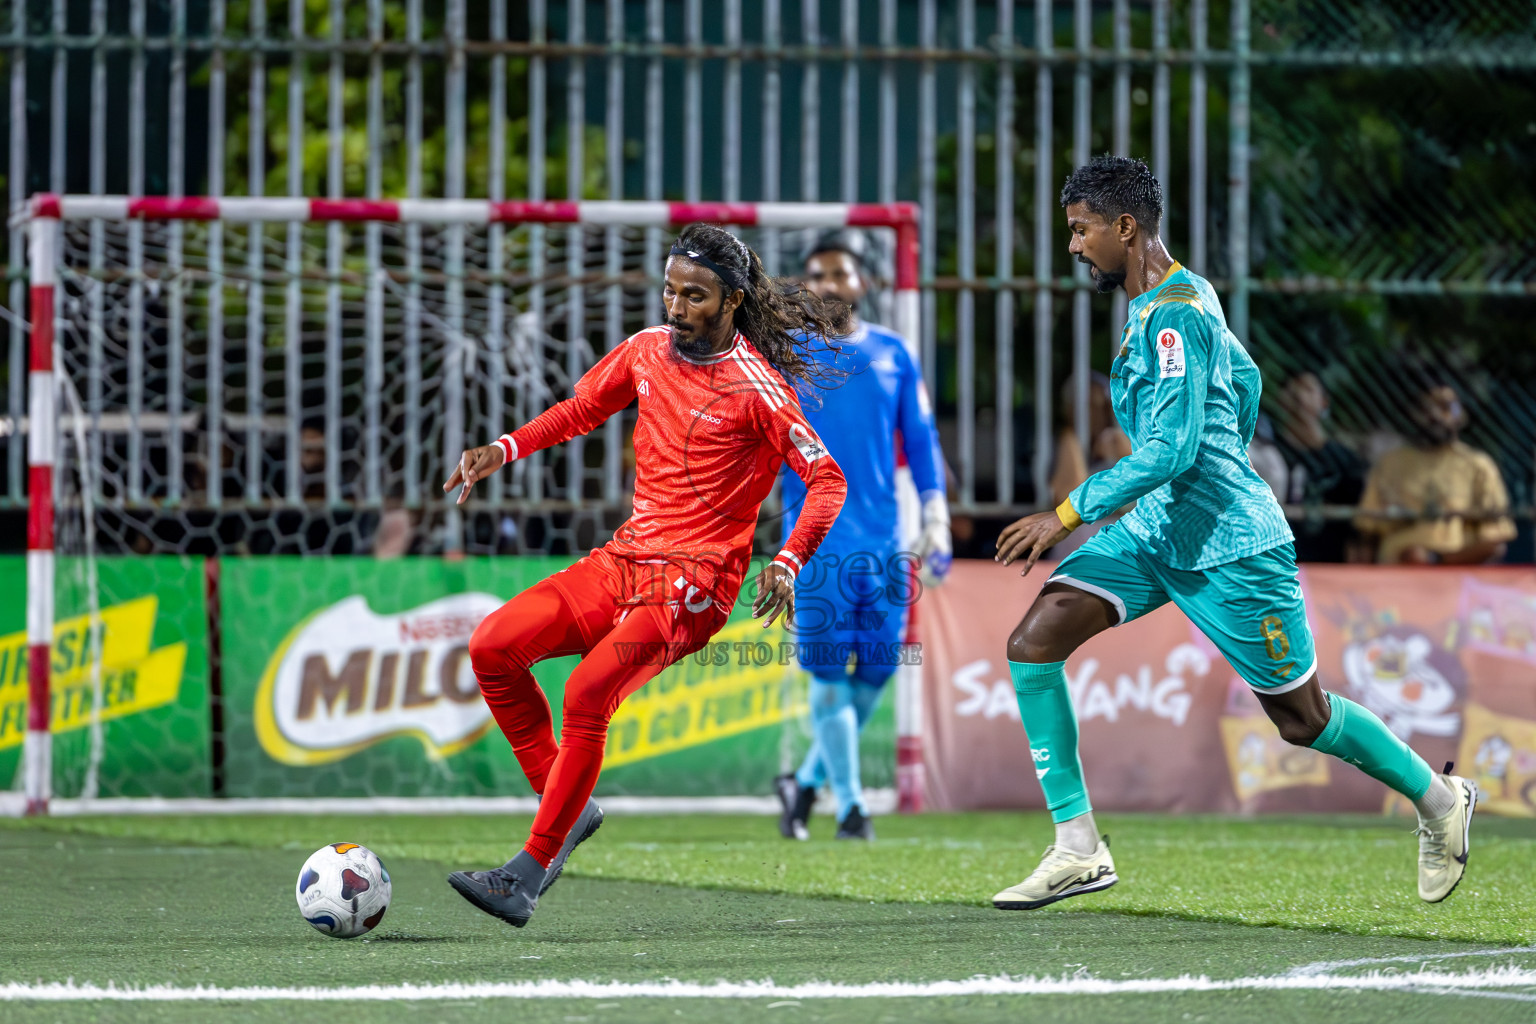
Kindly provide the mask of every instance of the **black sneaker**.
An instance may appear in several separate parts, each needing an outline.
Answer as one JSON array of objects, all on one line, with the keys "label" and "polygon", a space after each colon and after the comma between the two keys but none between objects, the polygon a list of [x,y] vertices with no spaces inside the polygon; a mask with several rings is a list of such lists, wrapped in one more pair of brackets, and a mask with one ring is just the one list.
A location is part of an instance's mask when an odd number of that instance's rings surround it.
[{"label": "black sneaker", "polygon": [[864,814],[856,805],[839,824],[835,839],[862,840],[873,840],[875,836],[872,820]]},{"label": "black sneaker", "polygon": [[795,775],[791,773],[778,776],[774,779],[776,792],[781,802],[782,810],[779,825],[781,835],[786,838],[804,841],[809,839],[808,820],[816,795],[814,788],[800,786]]},{"label": "black sneaker", "polygon": [[449,883],[467,900],[479,909],[516,927],[524,927],[537,906],[539,888],[543,885],[547,871],[527,851],[521,851],[505,865],[485,871],[456,871],[447,876]]},{"label": "black sneaker", "polygon": [[582,813],[573,827],[561,849],[551,864],[546,877],[539,892],[540,897],[551,887],[560,876],[567,860],[575,847],[589,838],[601,827],[604,819],[604,813],[594,799],[589,798]]}]

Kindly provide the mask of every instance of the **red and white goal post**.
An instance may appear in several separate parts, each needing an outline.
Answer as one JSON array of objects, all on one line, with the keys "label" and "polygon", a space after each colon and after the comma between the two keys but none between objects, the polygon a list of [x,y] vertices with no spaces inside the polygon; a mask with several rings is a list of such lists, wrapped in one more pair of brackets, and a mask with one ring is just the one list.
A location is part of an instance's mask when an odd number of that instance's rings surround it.
[{"label": "red and white goal post", "polygon": [[[919,350],[919,211],[916,204],[762,203],[597,201],[381,200],[260,197],[178,197],[39,194],[26,209],[30,295],[27,594],[28,700],[23,766],[26,814],[47,814],[53,786],[50,665],[55,615],[55,466],[61,447],[59,408],[65,370],[56,363],[66,303],[58,290],[69,269],[85,262],[80,252],[69,247],[67,224],[121,231],[131,240],[130,226],[190,222],[256,226],[324,224],[400,225],[445,230],[527,225],[670,229],[698,221],[761,229],[873,228],[894,231],[891,325],[904,336],[916,359]],[[923,797],[921,668],[908,664],[897,670],[897,803],[902,810],[921,810]],[[917,502],[908,474],[902,473],[904,536],[915,539]],[[442,440],[445,459],[455,459],[459,445],[481,441],[449,427]],[[916,614],[911,615],[908,640],[916,640]],[[93,267],[102,259],[100,244],[92,248]]]}]

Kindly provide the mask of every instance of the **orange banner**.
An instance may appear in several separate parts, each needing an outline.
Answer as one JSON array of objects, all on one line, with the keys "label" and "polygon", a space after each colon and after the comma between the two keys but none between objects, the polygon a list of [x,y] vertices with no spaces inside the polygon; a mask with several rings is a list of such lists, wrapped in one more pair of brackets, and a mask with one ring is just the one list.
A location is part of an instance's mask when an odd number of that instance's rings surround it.
[{"label": "orange banner", "polygon": [[[1308,566],[1301,573],[1323,686],[1369,708],[1438,770],[1450,759],[1484,788],[1490,811],[1536,816],[1536,571],[1518,567],[1480,569]],[[1094,638],[1066,662],[1068,683],[1080,723],[1082,758],[1093,804],[1105,810],[1264,812],[1269,811],[1379,811],[1397,806],[1387,789],[1350,765],[1282,741],[1250,691],[1208,640],[1172,604]],[[1006,642],[1050,571],[1043,565],[1021,580],[1016,569],[978,561],[956,562],[949,583],[923,597],[924,744],[929,805],[942,809],[1043,807],[1007,668]]]}]

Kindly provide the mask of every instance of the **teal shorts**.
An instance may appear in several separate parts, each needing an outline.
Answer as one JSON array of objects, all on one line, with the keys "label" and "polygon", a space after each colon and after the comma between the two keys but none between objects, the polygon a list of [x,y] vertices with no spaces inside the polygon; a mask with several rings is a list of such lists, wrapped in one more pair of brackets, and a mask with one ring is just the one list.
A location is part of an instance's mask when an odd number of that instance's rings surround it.
[{"label": "teal shorts", "polygon": [[1140,539],[1120,522],[1105,527],[1062,561],[1047,582],[1061,582],[1109,601],[1119,615],[1116,625],[1135,619],[1171,601],[1209,638],[1249,687],[1268,693],[1285,693],[1300,686],[1316,671],[1316,654],[1297,573],[1293,545],[1288,543],[1223,565],[1196,571],[1174,569],[1151,556]]}]

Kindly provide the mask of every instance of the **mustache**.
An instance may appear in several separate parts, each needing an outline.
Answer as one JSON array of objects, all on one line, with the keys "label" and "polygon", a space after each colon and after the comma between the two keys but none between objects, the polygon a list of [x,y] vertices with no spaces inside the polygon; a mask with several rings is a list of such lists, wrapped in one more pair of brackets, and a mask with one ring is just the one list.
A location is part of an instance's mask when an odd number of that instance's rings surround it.
[{"label": "mustache", "polygon": [[691,333],[693,328],[685,321],[671,317],[666,318],[666,326],[675,331],[680,331],[686,333]]}]

